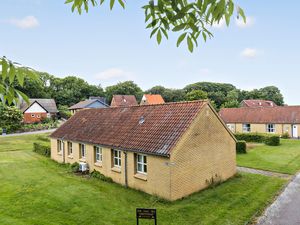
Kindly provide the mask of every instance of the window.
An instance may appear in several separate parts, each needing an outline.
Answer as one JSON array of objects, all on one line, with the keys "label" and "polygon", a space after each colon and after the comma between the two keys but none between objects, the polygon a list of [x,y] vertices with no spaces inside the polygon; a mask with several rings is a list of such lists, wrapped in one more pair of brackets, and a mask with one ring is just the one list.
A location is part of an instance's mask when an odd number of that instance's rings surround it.
[{"label": "window", "polygon": [[137,154],[137,172],[140,173],[147,174],[147,156],[141,154]]},{"label": "window", "polygon": [[94,146],[95,158],[95,162],[102,162],[102,148],[98,146]]},{"label": "window", "polygon": [[275,133],[275,125],[273,124],[267,124],[267,132],[270,133]]},{"label": "window", "polygon": [[251,125],[249,124],[243,124],[243,132],[251,132]]},{"label": "window", "polygon": [[57,140],[57,150],[59,154],[61,151],[63,151],[63,141],[59,140]]},{"label": "window", "polygon": [[235,130],[235,125],[233,124],[227,124],[227,126],[233,133]]},{"label": "window", "polygon": [[83,144],[79,144],[79,146],[80,158],[85,158],[86,156],[86,146]]},{"label": "window", "polygon": [[35,118],[35,114],[31,114],[31,117],[34,118]]},{"label": "window", "polygon": [[40,118],[40,115],[37,115],[37,118]]},{"label": "window", "polygon": [[68,150],[68,155],[72,155],[73,154],[72,143],[73,142],[67,142]]},{"label": "window", "polygon": [[113,163],[114,167],[121,167],[121,151],[119,150],[113,150]]}]

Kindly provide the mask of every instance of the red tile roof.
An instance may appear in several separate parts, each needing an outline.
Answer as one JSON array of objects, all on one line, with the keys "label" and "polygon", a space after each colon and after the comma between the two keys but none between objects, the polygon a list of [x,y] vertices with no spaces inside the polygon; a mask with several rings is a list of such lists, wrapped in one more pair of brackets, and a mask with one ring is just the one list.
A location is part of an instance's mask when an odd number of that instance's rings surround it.
[{"label": "red tile roof", "polygon": [[242,103],[242,107],[274,107],[278,106],[272,101],[266,100],[256,100],[258,99],[254,100],[250,99],[251,100],[243,100]]},{"label": "red tile roof", "polygon": [[120,107],[97,109],[90,109],[79,111],[51,135],[52,138],[62,138],[68,140],[93,144],[97,144],[109,147],[132,151],[165,156],[169,156],[172,149],[200,111],[208,102],[206,101],[196,101],[192,102],[170,103],[165,104],[128,107]]},{"label": "red tile roof", "polygon": [[225,108],[221,109],[220,114],[221,118],[227,123],[270,123],[285,124],[283,123],[290,124],[300,124],[300,106],[279,106],[277,107],[269,107],[251,108],[247,107],[239,108]]},{"label": "red tile roof", "polygon": [[113,95],[113,97],[111,103],[111,107],[120,107],[137,106],[138,104],[136,98],[134,95]]},{"label": "red tile roof", "polygon": [[165,102],[161,95],[157,94],[144,94],[143,98],[141,102],[141,105],[144,101],[145,103],[146,104],[161,104],[165,103]]}]

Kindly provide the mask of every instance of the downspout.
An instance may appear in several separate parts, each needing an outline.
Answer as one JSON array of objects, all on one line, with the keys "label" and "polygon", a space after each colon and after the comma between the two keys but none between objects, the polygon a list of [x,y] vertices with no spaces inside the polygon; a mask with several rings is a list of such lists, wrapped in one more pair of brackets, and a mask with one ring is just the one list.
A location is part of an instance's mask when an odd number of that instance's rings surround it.
[{"label": "downspout", "polygon": [[125,176],[125,186],[127,189],[128,185],[128,178],[127,163],[127,151],[124,151],[125,158],[125,162],[124,166],[125,168],[124,167],[125,174],[124,172]]}]

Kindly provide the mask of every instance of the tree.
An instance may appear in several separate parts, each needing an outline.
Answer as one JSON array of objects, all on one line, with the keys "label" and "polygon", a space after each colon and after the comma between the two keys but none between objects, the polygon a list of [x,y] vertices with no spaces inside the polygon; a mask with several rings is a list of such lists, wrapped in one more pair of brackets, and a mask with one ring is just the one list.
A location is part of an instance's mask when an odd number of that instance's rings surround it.
[{"label": "tree", "polygon": [[136,84],[132,81],[126,81],[124,82],[119,82],[118,84],[106,87],[106,97],[108,102],[110,103],[112,99],[113,95],[134,95],[137,99],[139,101],[141,100],[143,93],[142,89]]},{"label": "tree", "polygon": [[2,128],[6,128],[8,132],[14,131],[21,127],[21,122],[23,118],[23,114],[22,113],[18,108],[14,107],[7,106],[3,104],[0,103],[0,127]]},{"label": "tree", "polygon": [[156,94],[160,94],[166,102],[173,102],[184,101],[185,99],[185,91],[181,89],[172,89],[166,88],[162,86],[155,86],[145,91],[145,93]]},{"label": "tree", "polygon": [[245,99],[258,99],[269,100],[274,102],[278,105],[280,106],[284,104],[284,100],[283,96],[278,88],[274,86],[269,86],[259,89],[255,89],[246,93]]},{"label": "tree", "polygon": [[22,91],[21,91],[16,88],[15,88],[14,84],[17,83],[21,88],[24,84],[24,79],[25,77],[29,77],[33,79],[37,79],[36,75],[32,69],[27,67],[21,67],[20,64],[13,62],[5,57],[1,57],[0,60],[1,71],[0,74],[0,103],[2,102],[4,104],[13,105],[11,104],[17,105],[20,101],[22,99],[29,103],[28,98]]},{"label": "tree", "polygon": [[207,93],[201,90],[193,90],[187,93],[185,98],[186,98],[187,101],[190,101],[204,99],[208,99],[208,97]]},{"label": "tree", "polygon": [[[220,21],[225,19],[227,26],[229,26],[231,18],[233,15],[236,7],[237,17],[241,16],[246,24],[246,17],[242,9],[234,4],[233,0],[190,0],[192,1],[184,0],[150,0],[143,8],[145,15],[145,21],[147,24],[146,28],[152,30],[150,37],[156,36],[157,43],[160,44],[163,36],[167,39],[170,32],[178,32],[177,48],[186,38],[188,48],[190,52],[193,52],[194,46],[198,46],[198,40],[200,36],[205,41],[214,35],[209,30],[213,24],[220,23]],[[99,3],[101,6],[106,0],[66,0],[65,4],[72,3],[72,13],[76,8],[79,15],[83,11],[88,12],[90,5],[95,6]],[[110,9],[112,10],[116,0],[109,0],[110,4]],[[118,0],[121,7],[125,8],[125,0]]]}]

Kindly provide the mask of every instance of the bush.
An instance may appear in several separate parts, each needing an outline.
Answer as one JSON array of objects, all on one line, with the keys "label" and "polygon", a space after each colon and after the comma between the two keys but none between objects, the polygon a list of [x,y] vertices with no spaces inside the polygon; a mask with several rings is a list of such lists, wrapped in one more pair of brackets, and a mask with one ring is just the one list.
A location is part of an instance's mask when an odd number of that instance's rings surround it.
[{"label": "bush", "polygon": [[39,140],[45,142],[50,142],[50,141],[49,137],[40,135],[38,137],[37,135],[37,140]]},{"label": "bush", "polygon": [[70,166],[72,171],[72,172],[76,173],[79,172],[79,163],[77,162],[74,163],[70,165],[72,166]]},{"label": "bush", "polygon": [[37,143],[34,143],[33,146],[34,146],[33,151],[41,155],[43,155],[47,157],[50,157],[51,153],[51,149],[49,145]]},{"label": "bush", "polygon": [[277,135],[272,134],[254,133],[236,133],[235,136],[237,140],[243,140],[247,142],[265,143],[267,145],[276,146],[280,145],[280,137]]},{"label": "bush", "polygon": [[246,141],[238,141],[236,144],[236,152],[239,154],[245,154],[247,153],[246,148],[247,150]]},{"label": "bush", "polygon": [[290,137],[289,133],[287,132],[286,132],[280,137],[284,139],[289,139]]},{"label": "bush", "polygon": [[95,170],[90,174],[91,177],[102,180],[103,181],[112,183],[113,182],[112,178],[104,176],[104,175],[99,172]]},{"label": "bush", "polygon": [[277,135],[272,135],[267,137],[266,136],[265,143],[266,145],[273,146],[279,146],[280,144],[280,137]]}]

